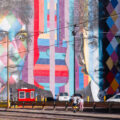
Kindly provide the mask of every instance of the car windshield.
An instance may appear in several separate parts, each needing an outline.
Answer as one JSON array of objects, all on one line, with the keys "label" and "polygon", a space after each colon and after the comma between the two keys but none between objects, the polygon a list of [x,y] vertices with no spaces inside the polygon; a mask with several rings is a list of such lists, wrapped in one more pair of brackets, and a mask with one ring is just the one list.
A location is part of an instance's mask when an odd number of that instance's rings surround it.
[{"label": "car windshield", "polygon": [[120,99],[120,95],[116,95],[115,98]]},{"label": "car windshield", "polygon": [[81,97],[81,94],[74,94],[74,96],[78,96]]},{"label": "car windshield", "polygon": [[68,93],[60,93],[60,96],[68,96]]}]

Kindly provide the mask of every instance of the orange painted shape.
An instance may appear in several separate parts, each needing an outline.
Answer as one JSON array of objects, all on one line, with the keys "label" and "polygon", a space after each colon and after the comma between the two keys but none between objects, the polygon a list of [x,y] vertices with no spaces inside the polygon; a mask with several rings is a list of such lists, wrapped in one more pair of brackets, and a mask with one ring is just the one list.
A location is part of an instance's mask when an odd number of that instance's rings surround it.
[{"label": "orange painted shape", "polygon": [[44,0],[39,0],[39,31],[44,32]]},{"label": "orange painted shape", "polygon": [[68,69],[66,65],[56,65],[55,68],[56,71],[68,71]]},{"label": "orange painted shape", "polygon": [[88,83],[89,79],[88,81],[89,78],[88,75],[84,75],[84,87],[86,87],[87,86],[89,82]]},{"label": "orange painted shape", "polygon": [[34,68],[34,70],[49,70],[50,68],[50,66],[49,65],[37,64],[36,64]]}]

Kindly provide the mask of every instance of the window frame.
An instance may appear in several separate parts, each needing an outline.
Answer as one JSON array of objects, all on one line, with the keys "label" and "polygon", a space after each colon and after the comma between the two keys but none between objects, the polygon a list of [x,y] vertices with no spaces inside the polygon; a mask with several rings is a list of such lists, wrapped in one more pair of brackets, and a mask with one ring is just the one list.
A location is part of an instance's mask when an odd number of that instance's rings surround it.
[{"label": "window frame", "polygon": [[[19,99],[25,99],[26,97],[25,98],[26,94],[25,96],[25,91],[19,91]],[[20,97],[20,93],[24,93],[24,98],[22,98]]]}]

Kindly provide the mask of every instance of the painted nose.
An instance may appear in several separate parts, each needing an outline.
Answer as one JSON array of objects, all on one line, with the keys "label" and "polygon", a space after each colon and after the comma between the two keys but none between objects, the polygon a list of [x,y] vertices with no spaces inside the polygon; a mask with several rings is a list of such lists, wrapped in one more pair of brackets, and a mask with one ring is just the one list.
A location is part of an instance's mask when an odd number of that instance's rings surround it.
[{"label": "painted nose", "polygon": [[18,49],[17,43],[15,41],[11,41],[13,42],[9,44],[9,58],[11,58],[13,60],[17,60],[19,58]]}]

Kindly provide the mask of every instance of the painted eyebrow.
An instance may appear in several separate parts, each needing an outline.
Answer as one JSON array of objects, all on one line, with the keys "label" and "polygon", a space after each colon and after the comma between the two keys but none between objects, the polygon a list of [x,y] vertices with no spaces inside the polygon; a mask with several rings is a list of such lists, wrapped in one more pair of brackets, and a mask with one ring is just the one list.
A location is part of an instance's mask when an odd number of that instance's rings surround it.
[{"label": "painted eyebrow", "polygon": [[28,32],[24,30],[19,31],[16,35],[22,33],[27,33],[28,35]]}]

